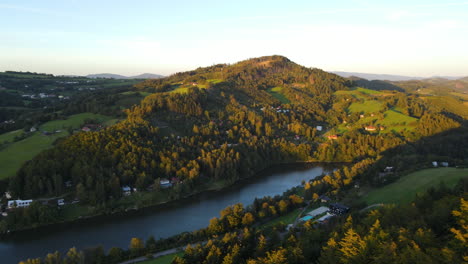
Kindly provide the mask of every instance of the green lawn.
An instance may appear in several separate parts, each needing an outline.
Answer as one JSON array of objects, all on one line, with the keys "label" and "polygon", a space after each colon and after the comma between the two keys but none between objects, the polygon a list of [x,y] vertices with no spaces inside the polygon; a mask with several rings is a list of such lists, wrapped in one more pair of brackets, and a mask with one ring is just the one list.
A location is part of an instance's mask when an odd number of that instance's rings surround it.
[{"label": "green lawn", "polygon": [[24,132],[23,131],[22,129],[18,130],[5,133],[0,135],[0,144],[7,141],[11,143],[14,139],[15,137],[20,135]]},{"label": "green lawn", "polygon": [[206,81],[214,84],[215,84],[223,82],[225,80],[219,79],[209,79]]},{"label": "green lawn", "polygon": [[149,260],[142,262],[139,263],[143,264],[170,264],[175,257],[177,256],[181,257],[183,256],[183,252],[179,252],[177,253],[171,254],[160,257],[155,259]]},{"label": "green lawn", "polygon": [[364,88],[360,87],[359,86],[356,90],[365,94],[372,95],[378,95],[383,94],[382,92],[374,90]]},{"label": "green lawn", "polygon": [[282,103],[285,104],[289,104],[290,102],[291,101],[282,94],[283,87],[275,87],[267,90],[267,92],[271,94],[271,95],[277,99]]},{"label": "green lawn", "polygon": [[437,187],[442,182],[449,187],[453,187],[461,178],[468,177],[468,169],[446,168],[431,168],[418,171],[402,177],[395,182],[380,188],[371,191],[366,195],[362,199],[369,205],[377,203],[407,203],[412,201],[417,193],[421,193],[427,190],[431,187]]},{"label": "green lawn", "polygon": [[385,126],[390,126],[394,124],[400,124],[404,123],[406,125],[410,124],[414,122],[418,121],[418,119],[401,113],[397,111],[393,110],[389,110],[385,112],[384,113],[384,119],[378,122],[378,124]]},{"label": "green lawn", "polygon": [[349,106],[349,110],[350,112],[365,113],[374,113],[379,111],[382,107],[382,103],[378,101],[374,100],[366,100],[362,103],[353,103]]},{"label": "green lawn", "polygon": [[[68,132],[65,128],[70,127],[77,128],[89,118],[100,120],[102,122],[113,120],[112,117],[89,113],[80,113],[82,114],[73,115],[65,120],[56,120],[45,123],[41,125],[39,131],[35,132],[30,136],[20,141],[9,144],[8,146],[0,150],[0,179],[7,178],[13,176],[22,165],[25,162],[31,159],[44,150],[50,148],[57,138],[68,136]],[[61,132],[50,135],[43,135],[41,131],[46,131],[53,132],[57,130],[61,130]],[[7,133],[0,136],[0,142],[11,137],[13,136]],[[21,130],[17,130],[20,132],[15,131],[15,133],[21,133]]]},{"label": "green lawn", "polygon": [[68,135],[68,132],[64,131],[63,132],[48,136],[44,135],[40,132],[36,132],[31,136],[23,140],[13,143],[9,145],[5,148],[0,151],[0,179],[1,179],[13,176],[16,172],[22,165],[26,161],[31,159],[42,151],[52,146],[52,143],[58,138]]},{"label": "green lawn", "polygon": [[171,93],[188,93],[189,88],[187,87],[180,87],[176,88],[173,90],[169,92]]},{"label": "green lawn", "polygon": [[79,128],[85,121],[87,119],[96,119],[100,121],[100,122],[104,122],[108,121],[112,119],[112,117],[102,115],[98,114],[88,113],[83,113],[79,114],[73,115],[64,120],[56,120],[45,123],[39,127],[41,131],[46,131],[53,132],[53,131],[66,129],[67,127],[71,127],[75,129]]}]

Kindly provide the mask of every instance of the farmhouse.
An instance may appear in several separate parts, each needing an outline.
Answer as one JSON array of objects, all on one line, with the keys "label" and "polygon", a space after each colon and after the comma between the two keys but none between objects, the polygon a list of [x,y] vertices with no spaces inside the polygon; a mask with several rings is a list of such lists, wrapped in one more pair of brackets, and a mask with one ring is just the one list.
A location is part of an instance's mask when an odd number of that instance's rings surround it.
[{"label": "farmhouse", "polygon": [[366,126],[365,129],[367,131],[375,131],[378,129],[374,126]]},{"label": "farmhouse", "polygon": [[9,208],[7,209],[18,208],[23,208],[27,207],[31,204],[33,200],[10,200],[12,201],[8,201],[7,207]]}]

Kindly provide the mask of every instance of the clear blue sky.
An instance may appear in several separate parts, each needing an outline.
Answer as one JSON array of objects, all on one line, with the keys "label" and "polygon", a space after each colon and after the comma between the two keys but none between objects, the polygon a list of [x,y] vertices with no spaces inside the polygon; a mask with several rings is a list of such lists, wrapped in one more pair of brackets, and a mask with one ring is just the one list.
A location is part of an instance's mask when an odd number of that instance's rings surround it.
[{"label": "clear blue sky", "polygon": [[131,1],[109,0],[1,0],[0,8],[0,71],[9,70],[33,71],[60,74],[84,74],[108,72],[129,75],[146,72],[166,74],[219,63],[231,63],[248,58],[274,54],[283,55],[305,66],[333,70],[425,76],[439,75],[468,76],[468,1],[460,0],[434,1],[371,1],[366,0],[344,1],[252,1],[183,1],[135,0]]}]

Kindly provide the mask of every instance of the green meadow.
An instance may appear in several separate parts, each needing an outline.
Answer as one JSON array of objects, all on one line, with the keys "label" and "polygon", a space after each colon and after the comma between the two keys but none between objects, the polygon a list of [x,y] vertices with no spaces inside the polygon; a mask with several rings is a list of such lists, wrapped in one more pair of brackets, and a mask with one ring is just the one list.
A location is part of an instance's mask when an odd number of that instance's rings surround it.
[{"label": "green meadow", "polygon": [[282,94],[283,87],[275,87],[267,90],[268,94],[269,93],[274,97],[280,101],[281,103],[285,104],[289,104],[290,102],[290,100],[283,95],[285,94]]},{"label": "green meadow", "polygon": [[[39,127],[40,131],[36,131],[26,138],[17,142],[12,142],[13,138],[17,135],[21,134],[22,130],[10,132],[0,135],[0,143],[7,141],[11,142],[10,143],[0,150],[0,179],[7,178],[13,176],[22,165],[25,162],[33,158],[41,152],[53,146],[53,143],[59,138],[68,136],[69,134],[66,128],[71,127],[74,129],[78,129],[87,119],[95,119],[102,123],[109,122],[117,122],[117,119],[112,119],[111,117],[92,113],[80,113],[82,114],[73,115],[64,120],[56,120],[45,123]],[[43,136],[42,131],[54,132],[54,131],[60,130],[61,132]]]},{"label": "green meadow", "polygon": [[468,169],[448,168],[431,168],[422,170],[403,176],[395,182],[380,188],[372,190],[362,198],[368,205],[379,203],[407,203],[412,201],[416,195],[424,192],[433,187],[437,187],[442,182],[448,187],[454,187],[460,179],[468,177]]}]

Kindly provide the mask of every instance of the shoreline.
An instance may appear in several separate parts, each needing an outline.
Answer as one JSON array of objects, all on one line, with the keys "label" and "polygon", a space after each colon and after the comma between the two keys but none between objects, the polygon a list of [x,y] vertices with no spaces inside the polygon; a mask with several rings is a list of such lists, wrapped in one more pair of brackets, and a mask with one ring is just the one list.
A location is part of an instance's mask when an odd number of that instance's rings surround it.
[{"label": "shoreline", "polygon": [[33,227],[24,228],[1,234],[0,237],[0,241],[7,241],[30,231],[45,229],[55,226],[59,228],[75,225],[85,224],[92,220],[101,219],[105,219],[112,216],[123,217],[133,217],[150,212],[156,209],[162,209],[177,205],[179,203],[185,201],[194,197],[226,190],[235,186],[235,184],[242,183],[247,184],[249,180],[256,179],[255,175],[262,178],[268,171],[273,169],[278,166],[289,166],[300,165],[307,169],[310,166],[319,167],[323,167],[327,165],[347,164],[348,163],[332,162],[302,161],[293,161],[291,162],[283,162],[274,164],[258,171],[249,176],[240,178],[232,183],[226,182],[223,185],[210,187],[196,191],[176,199],[171,199],[156,203],[140,206],[142,207],[129,207],[109,212],[103,212],[79,217],[72,220],[60,221]]}]

